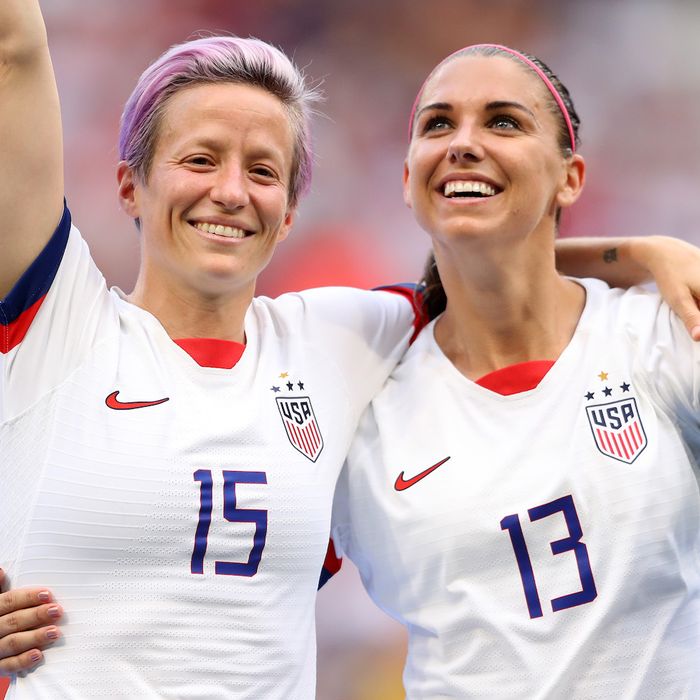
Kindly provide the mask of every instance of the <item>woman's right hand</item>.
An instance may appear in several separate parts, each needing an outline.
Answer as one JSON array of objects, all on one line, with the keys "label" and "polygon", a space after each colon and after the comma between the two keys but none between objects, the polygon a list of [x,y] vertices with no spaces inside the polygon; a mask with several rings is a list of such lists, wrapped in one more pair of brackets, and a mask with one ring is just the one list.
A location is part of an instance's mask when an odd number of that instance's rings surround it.
[{"label": "woman's right hand", "polygon": [[[51,593],[43,587],[26,587],[0,593],[0,676],[5,676],[32,669],[43,660],[43,650],[61,637],[57,624],[63,613],[61,606],[54,602]],[[0,568],[0,589],[6,576]]]}]

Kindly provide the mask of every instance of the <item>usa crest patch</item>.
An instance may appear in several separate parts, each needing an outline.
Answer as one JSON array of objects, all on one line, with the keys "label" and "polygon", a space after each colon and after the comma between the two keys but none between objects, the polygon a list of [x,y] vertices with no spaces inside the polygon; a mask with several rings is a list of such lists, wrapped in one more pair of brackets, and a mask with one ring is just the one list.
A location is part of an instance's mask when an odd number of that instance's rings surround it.
[{"label": "usa crest patch", "polygon": [[632,464],[645,448],[647,444],[647,439],[636,402],[635,397],[629,397],[609,403],[585,406],[588,419],[598,450],[607,456],[628,464]]},{"label": "usa crest patch", "polygon": [[[314,463],[321,453],[324,446],[322,434],[309,396],[295,395],[275,396],[276,402],[286,434],[292,446]],[[304,389],[304,383],[300,381],[294,382],[289,379],[288,373],[284,372],[279,377],[284,380],[280,385],[271,388],[274,393],[280,393],[285,389],[290,392]]]}]

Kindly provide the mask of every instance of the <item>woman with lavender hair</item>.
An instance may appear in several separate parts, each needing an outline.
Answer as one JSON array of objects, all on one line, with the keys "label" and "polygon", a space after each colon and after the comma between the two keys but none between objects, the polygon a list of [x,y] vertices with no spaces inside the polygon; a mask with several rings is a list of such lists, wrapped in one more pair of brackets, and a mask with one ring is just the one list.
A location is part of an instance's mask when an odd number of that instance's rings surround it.
[{"label": "woman with lavender hair", "polygon": [[[401,295],[326,288],[271,300],[254,297],[255,280],[289,230],[310,177],[309,114],[315,95],[283,53],[258,40],[214,36],[173,47],[145,71],[128,101],[121,124],[118,190],[121,207],[139,228],[141,263],[134,291],[108,290],[64,204],[60,110],[42,17],[37,0],[4,0],[0,11],[0,133],[7,135],[0,171],[1,248],[0,281],[0,469],[4,479],[0,495],[0,561],[12,590],[0,595],[0,672],[13,674],[10,698],[312,698],[315,685],[314,598],[328,540],[333,490],[359,416],[406,348],[415,323],[412,307]],[[44,667],[34,673],[48,644],[53,646]]]},{"label": "woman with lavender hair", "polygon": [[56,641],[42,671],[13,677],[10,698],[312,698],[315,692],[315,595],[327,547],[333,489],[361,410],[375,394],[407,345],[415,321],[411,305],[399,294],[328,288],[276,299],[254,298],[255,280],[293,224],[297,203],[310,181],[309,111],[316,96],[284,54],[261,41],[228,37],[205,38],[172,48],[144,72],[127,104],[121,124],[118,190],[121,206],[139,228],[141,263],[134,291],[108,290],[63,202],[60,108],[37,0],[6,0],[0,12],[0,130],[9,135],[0,167],[0,205],[3,215],[0,267],[0,460],[4,488],[0,489],[0,562],[12,587],[26,587],[2,596],[1,630],[5,673],[36,666],[44,646]]}]

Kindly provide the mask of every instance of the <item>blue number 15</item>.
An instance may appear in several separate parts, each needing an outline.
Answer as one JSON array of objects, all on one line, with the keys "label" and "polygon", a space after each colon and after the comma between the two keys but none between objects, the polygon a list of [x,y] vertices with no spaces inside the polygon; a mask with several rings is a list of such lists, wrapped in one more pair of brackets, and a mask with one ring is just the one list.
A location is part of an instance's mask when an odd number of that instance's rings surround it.
[{"label": "blue number 15", "polygon": [[[252,547],[247,562],[215,561],[215,574],[222,575],[254,576],[258,570],[266,540],[267,526],[267,510],[241,509],[236,507],[236,485],[240,483],[249,484],[267,484],[265,472],[231,471],[223,471],[223,516],[230,523],[255,523],[255,530]],[[191,561],[191,573],[202,574],[204,570],[204,559],[206,554],[208,537],[212,516],[213,479],[211,470],[199,470],[194,473],[194,480],[201,483],[199,517],[195,535],[195,541]]]},{"label": "blue number 15", "polygon": [[[551,550],[554,555],[572,551],[575,555],[582,587],[580,591],[555,598],[550,601],[554,612],[591,602],[598,596],[586,545],[581,540],[583,533],[572,495],[567,495],[551,502],[527,510],[531,522],[551,516],[559,512],[563,514],[570,536],[550,543]],[[543,617],[543,613],[531,560],[528,551],[522,526],[518,514],[513,514],[503,518],[500,523],[501,529],[508,530],[519,570],[529,612],[531,618]]]}]

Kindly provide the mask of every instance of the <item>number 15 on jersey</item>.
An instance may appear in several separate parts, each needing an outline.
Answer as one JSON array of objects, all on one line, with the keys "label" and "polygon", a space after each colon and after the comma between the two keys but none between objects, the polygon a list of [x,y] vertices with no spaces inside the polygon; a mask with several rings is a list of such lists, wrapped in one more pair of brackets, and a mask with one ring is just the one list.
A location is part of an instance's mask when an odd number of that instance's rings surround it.
[{"label": "number 15 on jersey", "polygon": [[213,513],[213,471],[201,469],[194,473],[194,480],[200,483],[200,507],[191,562],[191,574],[203,574],[209,534],[212,518],[219,518],[231,523],[255,523],[255,529],[247,562],[215,561],[215,575],[230,575],[252,577],[257,573],[265,546],[268,520],[267,510],[238,508],[236,504],[236,485],[241,484],[267,484],[266,472],[238,471],[223,470],[223,513]]}]

